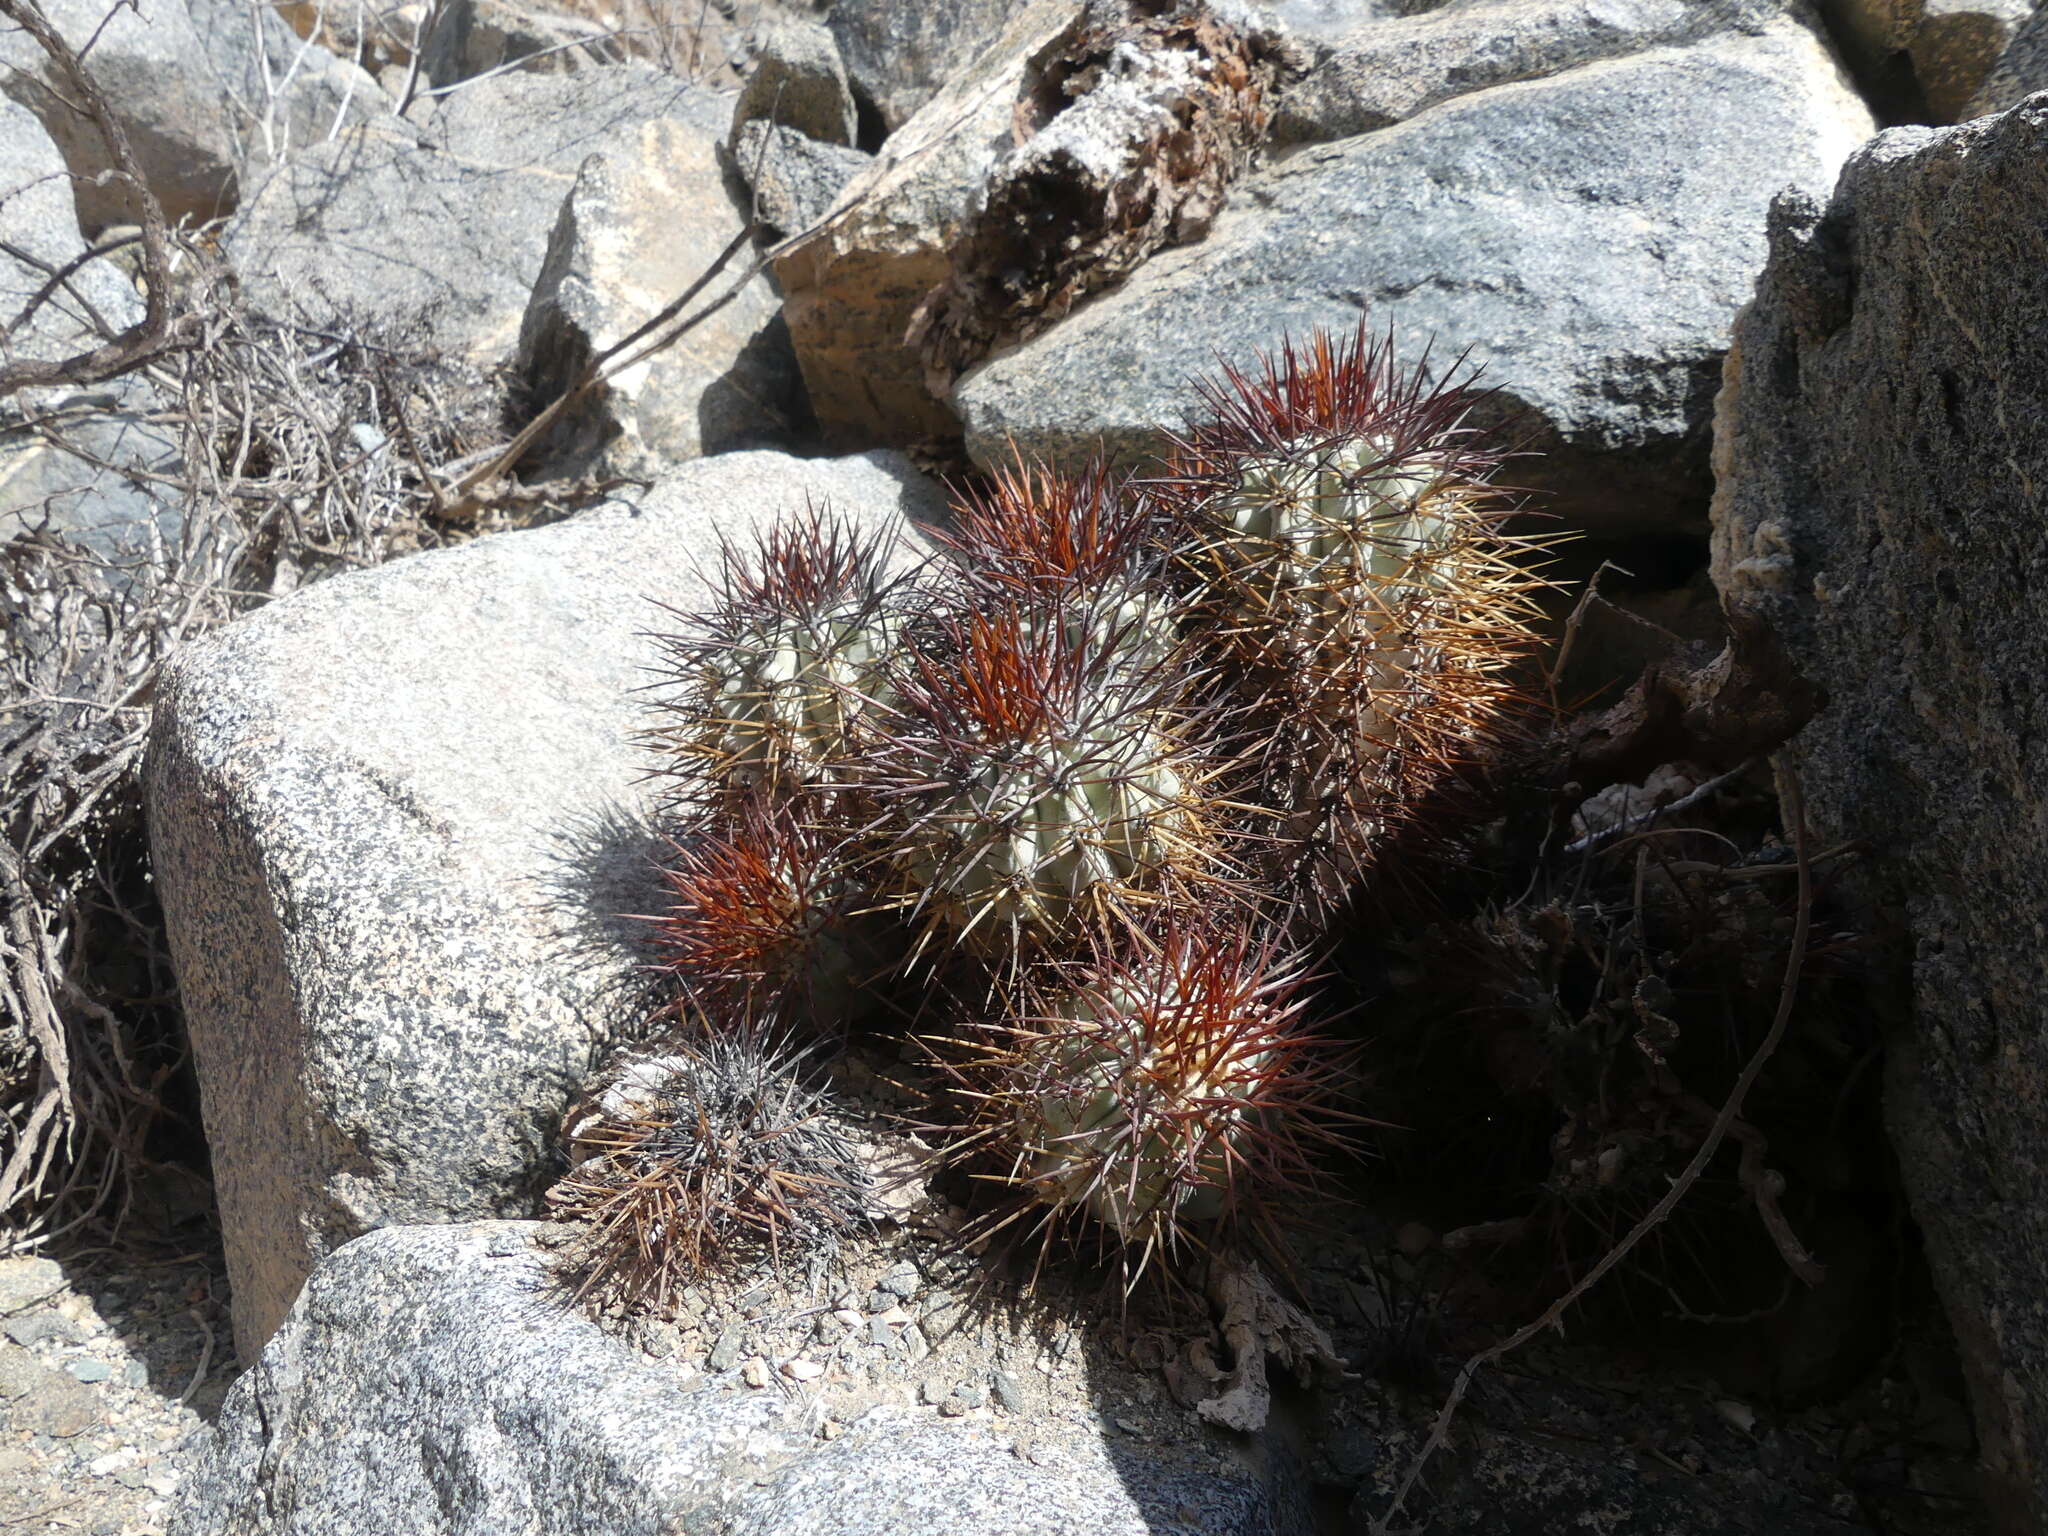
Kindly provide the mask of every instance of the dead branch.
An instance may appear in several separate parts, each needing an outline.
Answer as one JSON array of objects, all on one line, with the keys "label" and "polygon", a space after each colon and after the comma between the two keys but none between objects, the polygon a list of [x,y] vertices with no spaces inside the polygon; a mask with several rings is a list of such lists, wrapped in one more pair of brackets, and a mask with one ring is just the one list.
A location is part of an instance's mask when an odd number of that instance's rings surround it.
[{"label": "dead branch", "polygon": [[1752,616],[1730,612],[1728,643],[1713,659],[1690,667],[1680,660],[1650,666],[1626,696],[1606,710],[1571,721],[1562,744],[1569,763],[1568,776],[1588,792],[1616,782],[1637,782],[1662,764],[1689,760],[1719,766],[1776,752],[1826,702],[1818,689],[1797,674],[1771,631]]},{"label": "dead branch", "polygon": [[1662,1197],[1603,1257],[1537,1318],[1505,1339],[1472,1355],[1461,1368],[1425,1442],[1406,1469],[1385,1512],[1372,1523],[1371,1536],[1390,1536],[1392,1522],[1433,1454],[1447,1443],[1451,1425],[1478,1372],[1553,1327],[1653,1230],[1664,1222],[1696,1183],[1740,1118],[1747,1094],[1784,1037],[1796,1002],[1811,929],[1812,883],[1801,787],[1789,757],[1775,759],[1782,803],[1797,862],[1798,884],[1795,926],[1777,1008],[1770,1030],[1751,1056],[1693,1156]]},{"label": "dead branch", "polygon": [[103,139],[118,175],[134,188],[139,203],[146,313],[138,323],[86,351],[56,360],[25,360],[0,366],[0,398],[28,387],[101,382],[128,373],[168,351],[193,344],[198,323],[188,317],[173,321],[170,306],[170,236],[163,210],[142,175],[127,136],[102,93],[78,57],[33,0],[0,0],[0,13],[26,30],[55,64],[71,98],[91,120]]}]

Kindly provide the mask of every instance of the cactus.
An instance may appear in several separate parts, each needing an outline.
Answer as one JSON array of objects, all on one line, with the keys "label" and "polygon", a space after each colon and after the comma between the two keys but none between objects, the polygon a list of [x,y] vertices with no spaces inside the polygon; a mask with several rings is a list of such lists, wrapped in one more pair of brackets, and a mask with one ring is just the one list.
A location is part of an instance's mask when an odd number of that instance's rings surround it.
[{"label": "cactus", "polygon": [[865,1222],[869,1181],[855,1145],[826,1119],[827,1100],[803,1078],[804,1057],[776,1043],[772,1031],[731,1020],[724,1027],[615,1060],[565,1120],[564,1135],[572,1170],[547,1195],[551,1213],[582,1230],[566,1261],[579,1274],[582,1293],[610,1293],[629,1306],[667,1309],[680,1286],[703,1273],[764,1255],[778,1266],[786,1241],[820,1242]]},{"label": "cactus", "polygon": [[870,983],[883,968],[884,944],[842,833],[803,818],[791,806],[759,796],[701,817],[671,844],[671,855],[660,872],[668,899],[662,911],[649,916],[651,944],[684,995],[722,1016],[747,1017],[768,1012],[811,1030],[843,1033],[871,1002]]},{"label": "cactus", "polygon": [[1211,923],[1171,923],[1156,934],[1102,947],[1088,963],[1053,966],[1033,979],[1020,1014],[987,1028],[978,1057],[964,1070],[982,1110],[978,1139],[1008,1148],[1006,1180],[1058,1218],[1084,1214],[1147,1253],[1176,1244],[1189,1229],[1267,1215],[1264,1199],[1313,1187],[1316,1177],[1309,1149],[1343,1141],[1342,1116],[1324,1101],[1344,1069],[1332,1044],[1304,1023],[1308,977],[1300,959]]},{"label": "cactus", "polygon": [[1522,562],[1539,541],[1503,531],[1508,508],[1489,482],[1499,456],[1483,446],[1468,419],[1482,396],[1455,380],[1435,386],[1396,368],[1391,348],[1361,328],[1348,343],[1317,331],[1303,352],[1287,344],[1256,378],[1236,370],[1200,387],[1209,415],[1178,441],[1170,475],[1181,531],[1174,552],[1190,626],[1240,698],[1248,753],[1239,796],[1264,805],[1272,850],[1267,874],[1320,921],[1343,899],[1390,832],[1513,714],[1517,695],[1503,673],[1531,643],[1535,578]]},{"label": "cactus", "polygon": [[[988,1160],[1041,1224],[1098,1230],[1146,1260],[1181,1241],[1270,1240],[1276,1199],[1314,1186],[1316,1157],[1347,1138],[1329,1094],[1349,1065],[1305,1020],[1312,989],[1302,957],[1268,934],[1277,908],[1294,943],[1320,934],[1391,836],[1504,726],[1516,701],[1504,672],[1530,640],[1532,577],[1471,416],[1482,397],[1457,380],[1429,385],[1361,327],[1199,386],[1206,411],[1149,479],[1092,466],[1070,474],[1018,460],[957,501],[945,560],[891,581],[892,548],[815,510],[724,556],[717,599],[668,640],[664,746],[688,809],[652,933],[688,1016],[703,1008],[725,1029],[617,1074],[571,1142],[590,1154],[556,1202],[589,1226],[601,1271],[660,1283],[744,1240],[845,1216],[843,1146],[774,1132],[814,1121],[790,1060],[757,1047],[765,1029],[845,1027],[880,968],[879,928],[935,969],[957,955],[986,991],[932,987],[922,1017],[968,1090],[958,1156]],[[961,1014],[1006,1002],[975,1026]]]},{"label": "cactus", "polygon": [[934,645],[900,665],[891,679],[893,706],[872,716],[862,784],[881,808],[897,900],[949,937],[1012,958],[1099,929],[1177,890],[1218,877],[1199,798],[1205,770],[1175,737],[1171,679],[1154,667],[1132,666],[1117,644],[1126,630],[1075,615],[1070,601],[1043,607],[1010,607],[949,617],[938,624]]},{"label": "cactus", "polygon": [[659,638],[665,656],[664,725],[656,734],[689,798],[791,790],[832,780],[846,754],[852,725],[878,681],[901,624],[902,608],[888,572],[895,546],[892,538],[859,534],[827,510],[809,509],[803,517],[774,525],[750,550],[722,544],[720,592],[706,613],[678,613],[683,631]]},{"label": "cactus", "polygon": [[985,490],[964,492],[956,501],[954,530],[936,536],[961,559],[961,581],[969,602],[990,601],[1065,623],[1071,642],[1085,629],[1101,644],[1114,645],[1129,668],[1170,667],[1178,650],[1175,608],[1163,579],[1168,524],[1163,506],[1142,481],[1093,461],[1072,475],[1019,459],[995,472]]}]

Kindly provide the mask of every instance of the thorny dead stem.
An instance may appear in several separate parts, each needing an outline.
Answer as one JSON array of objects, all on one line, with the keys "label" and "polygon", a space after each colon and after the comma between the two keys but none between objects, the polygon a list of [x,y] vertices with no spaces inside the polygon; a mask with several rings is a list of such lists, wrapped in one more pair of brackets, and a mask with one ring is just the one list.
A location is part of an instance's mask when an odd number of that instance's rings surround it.
[{"label": "thorny dead stem", "polygon": [[[1789,757],[1781,753],[1774,761],[1786,823],[1793,842],[1798,880],[1796,921],[1778,1005],[1771,1028],[1748,1061],[1690,1162],[1653,1207],[1590,1269],[1536,1319],[1498,1343],[1473,1354],[1460,1369],[1425,1442],[1407,1467],[1386,1511],[1370,1526],[1371,1536],[1392,1536],[1392,1523],[1432,1455],[1447,1443],[1451,1425],[1478,1372],[1551,1328],[1653,1230],[1662,1224],[1694,1185],[1740,1118],[1746,1094],[1781,1042],[1791,1019],[1810,936],[1812,893],[1801,785]],[[1792,1238],[1792,1246],[1809,1267],[1792,1266],[1810,1284],[1818,1283],[1819,1269]],[[1762,1208],[1761,1182],[1750,1186]]]},{"label": "thorny dead stem", "polygon": [[[145,314],[137,324],[85,352],[52,361],[28,360],[0,365],[0,399],[30,386],[100,382],[132,371],[160,354],[196,341],[197,329],[187,316],[174,323],[170,314],[169,231],[163,209],[142,176],[128,137],[80,59],[33,0],[0,0],[0,14],[26,30],[57,67],[73,103],[88,116],[103,138],[115,167],[113,173],[128,184],[136,196],[143,251]],[[33,298],[29,313],[54,290],[54,282]]]}]

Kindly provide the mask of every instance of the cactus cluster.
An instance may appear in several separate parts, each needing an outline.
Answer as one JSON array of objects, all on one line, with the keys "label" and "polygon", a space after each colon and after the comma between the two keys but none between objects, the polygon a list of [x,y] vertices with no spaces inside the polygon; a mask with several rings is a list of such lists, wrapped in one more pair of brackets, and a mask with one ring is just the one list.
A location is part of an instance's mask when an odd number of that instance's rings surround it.
[{"label": "cactus cluster", "polygon": [[[658,745],[676,784],[666,906],[652,932],[703,1043],[793,1031],[829,1041],[870,1001],[918,997],[902,1014],[942,1067],[957,1159],[1007,1198],[1000,1215],[1093,1232],[1144,1260],[1173,1243],[1268,1232],[1274,1199],[1314,1184],[1318,1146],[1343,1139],[1343,1053],[1319,1027],[1310,959],[1377,856],[1433,789],[1513,718],[1508,669],[1528,642],[1535,586],[1470,414],[1479,397],[1462,381],[1428,385],[1362,327],[1201,386],[1204,416],[1147,469],[1065,472],[1021,461],[956,499],[952,525],[924,557],[814,509],[725,554],[717,593],[666,634]],[[582,1177],[582,1187],[633,1188],[651,1165],[635,1114],[614,1137],[630,1169]]]}]

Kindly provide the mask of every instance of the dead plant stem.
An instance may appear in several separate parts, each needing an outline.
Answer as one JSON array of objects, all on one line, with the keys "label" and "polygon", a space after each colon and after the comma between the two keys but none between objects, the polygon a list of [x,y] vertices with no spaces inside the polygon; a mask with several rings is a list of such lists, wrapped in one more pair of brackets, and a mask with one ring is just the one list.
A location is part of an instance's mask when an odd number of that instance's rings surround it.
[{"label": "dead plant stem", "polygon": [[1777,1009],[1768,1033],[1750,1058],[1693,1157],[1662,1197],[1614,1246],[1540,1316],[1507,1338],[1474,1354],[1462,1366],[1424,1444],[1405,1470],[1387,1510],[1372,1523],[1370,1536],[1391,1536],[1392,1523],[1432,1455],[1447,1443],[1452,1423],[1478,1372],[1553,1327],[1654,1229],[1663,1223],[1698,1180],[1738,1120],[1750,1088],[1783,1039],[1795,1005],[1810,935],[1812,890],[1801,785],[1789,758],[1781,754],[1775,762],[1785,819],[1794,847],[1798,870],[1797,915]]}]

